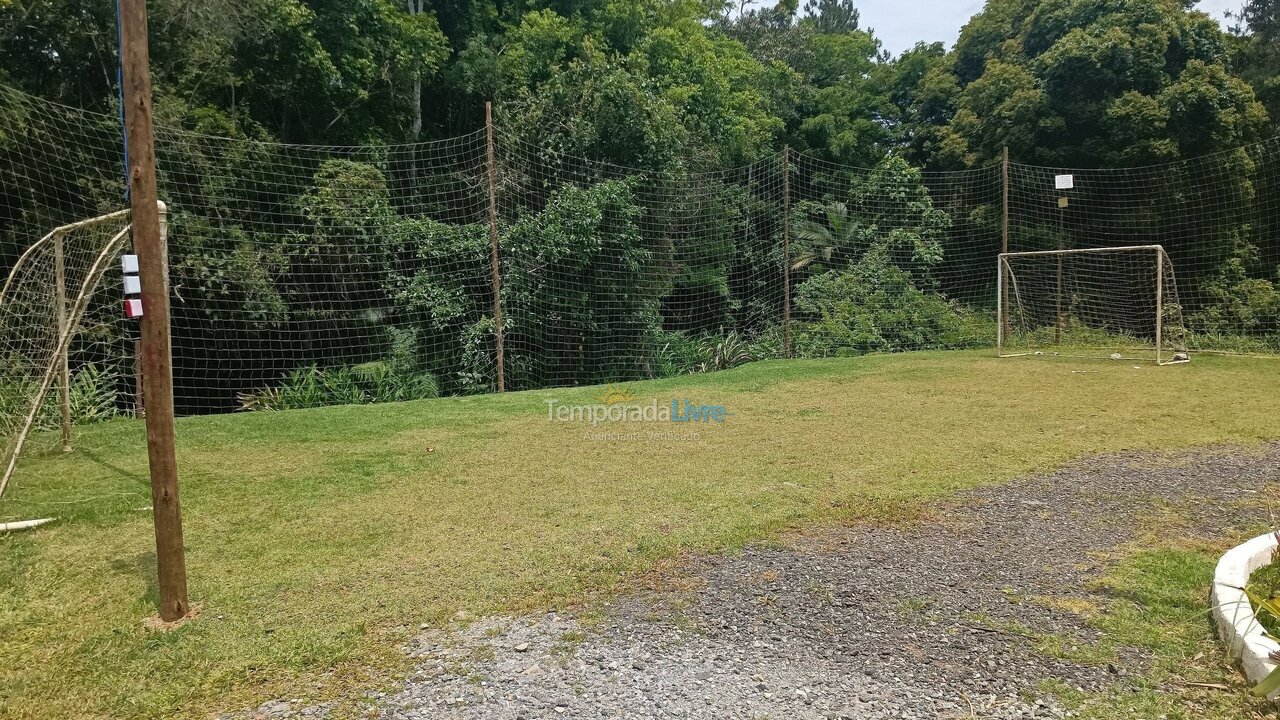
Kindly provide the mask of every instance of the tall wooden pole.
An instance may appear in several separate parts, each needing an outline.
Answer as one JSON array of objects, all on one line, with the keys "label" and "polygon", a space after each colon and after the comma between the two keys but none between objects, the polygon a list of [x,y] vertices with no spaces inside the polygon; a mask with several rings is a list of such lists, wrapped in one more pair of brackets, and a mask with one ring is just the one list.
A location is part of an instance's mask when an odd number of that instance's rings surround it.
[{"label": "tall wooden pole", "polygon": [[69,358],[69,339],[64,338],[69,333],[66,303],[66,283],[64,238],[60,233],[54,236],[55,274],[55,290],[57,309],[57,330],[60,343],[66,343],[56,359],[60,366],[60,397],[63,453],[71,451],[70,379]]},{"label": "tall wooden pole", "polygon": [[[1001,253],[1006,254],[1010,251],[1009,246],[1010,190],[1009,150],[1006,145],[1002,152],[1002,236]],[[999,306],[998,310],[1001,318],[1000,331],[1006,337],[1010,329],[1009,304],[1004,281],[1005,268],[1003,263],[999,263],[998,272],[998,300]]]},{"label": "tall wooden pole", "polygon": [[[1059,254],[1057,260],[1056,305],[1055,345],[1061,345],[1064,320],[1063,312],[1064,274],[1064,260],[1063,255]],[[1059,209],[1059,250],[1065,249],[1066,244],[1065,237],[1065,212],[1060,204]]]},{"label": "tall wooden pole", "polygon": [[789,242],[790,238],[790,207],[791,203],[790,180],[790,146],[784,146],[782,158],[783,192],[783,315],[784,337],[784,354],[787,359],[793,357],[792,332],[790,313],[791,305],[790,293],[791,289],[790,271],[791,267]]},{"label": "tall wooden pole", "polygon": [[1163,307],[1164,303],[1163,292],[1164,262],[1164,252],[1162,247],[1156,250],[1156,285],[1155,289],[1156,307],[1156,327],[1155,331],[1156,361],[1157,365],[1163,364],[1162,353],[1163,329]]},{"label": "tall wooden pole", "polygon": [[132,215],[133,248],[139,259],[143,312],[141,329],[144,393],[147,402],[146,425],[157,557],[160,619],[170,622],[187,616],[189,607],[175,448],[170,324],[163,214],[165,209],[158,203],[149,67],[147,8],[145,0],[120,0],[122,88],[127,146],[131,161],[128,176]]},{"label": "tall wooden pole", "polygon": [[495,326],[496,368],[496,384],[498,393],[505,392],[504,367],[503,324],[501,306],[499,239],[497,220],[496,189],[496,172],[492,110],[492,102],[486,102],[485,108],[487,148],[488,219],[491,244],[491,268],[493,295],[493,310]]}]

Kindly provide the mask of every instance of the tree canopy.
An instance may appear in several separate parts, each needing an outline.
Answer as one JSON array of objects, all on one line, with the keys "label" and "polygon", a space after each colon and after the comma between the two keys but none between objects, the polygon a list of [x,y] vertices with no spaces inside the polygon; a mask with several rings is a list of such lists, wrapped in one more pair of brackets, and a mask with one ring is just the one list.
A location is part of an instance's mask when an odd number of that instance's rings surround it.
[{"label": "tree canopy", "polygon": [[[888,154],[901,153],[917,164],[947,168],[989,163],[1006,144],[1024,162],[1097,166],[1140,164],[1193,156],[1251,142],[1269,132],[1267,108],[1278,109],[1276,1],[1246,1],[1233,39],[1185,0],[993,0],[968,22],[953,50],[923,44],[892,59],[861,21],[854,0],[790,0],[760,9],[717,0],[394,0],[155,0],[150,3],[153,69],[160,121],[197,130],[299,143],[377,144],[455,135],[479,125],[484,101],[494,100],[503,121],[546,146],[646,168],[689,163],[735,166],[788,145],[843,163],[872,167]],[[0,9],[0,81],[73,107],[110,111],[115,104],[114,0],[2,0]]]}]

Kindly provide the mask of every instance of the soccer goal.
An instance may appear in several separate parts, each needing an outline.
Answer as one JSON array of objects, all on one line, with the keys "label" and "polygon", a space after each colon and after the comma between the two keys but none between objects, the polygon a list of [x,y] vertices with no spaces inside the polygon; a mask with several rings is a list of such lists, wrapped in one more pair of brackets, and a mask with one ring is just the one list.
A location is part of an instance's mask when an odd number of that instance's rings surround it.
[{"label": "soccer goal", "polygon": [[1003,253],[998,259],[998,352],[1001,357],[1025,355],[1054,355],[1152,361],[1160,365],[1187,362],[1186,333],[1173,266],[1161,245]]},{"label": "soccer goal", "polygon": [[10,481],[19,457],[33,432],[61,430],[62,450],[71,450],[71,426],[79,421],[109,417],[120,410],[121,364],[129,363],[133,352],[118,292],[98,292],[103,276],[117,261],[127,243],[130,230],[130,211],[123,210],[56,227],[24,250],[0,285],[0,433],[3,437],[3,453],[0,457],[0,496]]}]

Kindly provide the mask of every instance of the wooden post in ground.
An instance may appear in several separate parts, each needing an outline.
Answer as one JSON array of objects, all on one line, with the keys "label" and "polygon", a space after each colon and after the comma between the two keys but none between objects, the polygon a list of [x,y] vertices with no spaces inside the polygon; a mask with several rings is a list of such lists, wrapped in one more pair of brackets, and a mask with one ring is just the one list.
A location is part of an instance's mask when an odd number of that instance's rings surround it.
[{"label": "wooden post in ground", "polygon": [[[1055,345],[1061,345],[1062,336],[1064,321],[1063,310],[1064,276],[1064,258],[1061,254],[1057,256],[1056,301]],[[1063,249],[1061,244],[1059,249]]]},{"label": "wooden post in ground", "polygon": [[784,338],[784,357],[793,358],[792,331],[790,314],[791,304],[790,294],[791,290],[790,272],[791,268],[789,245],[790,235],[790,146],[784,146],[782,158],[783,193],[783,316]]},{"label": "wooden post in ground", "polygon": [[140,419],[145,419],[145,411],[144,378],[142,355],[142,340],[137,338],[134,343],[135,414],[135,418]]},{"label": "wooden post in ground", "polygon": [[[66,303],[66,282],[64,238],[62,234],[58,234],[53,237],[55,262],[55,288],[57,320],[57,331],[60,344],[64,343],[65,337],[69,333]],[[71,451],[70,379],[69,360],[69,340],[67,340],[57,358],[60,368],[60,395],[63,453]]]},{"label": "wooden post in ground", "polygon": [[[1009,246],[1010,191],[1009,154],[1008,146],[1004,146],[1002,153],[1002,235],[1001,253],[1006,254],[1010,251]],[[999,332],[1003,336],[1008,336],[1010,328],[1009,305],[1006,286],[1003,275],[1005,271],[1003,263],[1000,263],[998,269],[998,285],[1000,286],[998,294],[998,313],[1001,318]]]},{"label": "wooden post in ground", "polygon": [[486,102],[485,109],[487,145],[487,163],[488,217],[491,245],[491,268],[495,330],[496,387],[498,393],[505,392],[503,328],[501,304],[499,238],[497,219],[496,192],[496,174],[492,106],[492,102]]},{"label": "wooden post in ground", "polygon": [[[1064,323],[1063,307],[1064,283],[1064,256],[1060,253],[1057,257],[1056,290],[1055,346],[1061,346]],[[1058,250],[1065,250],[1067,243],[1065,235],[1065,210],[1068,204],[1068,198],[1064,189],[1058,200],[1059,228],[1059,237]]]},{"label": "wooden post in ground", "polygon": [[187,616],[189,608],[175,447],[170,318],[162,208],[158,201],[153,129],[146,0],[120,0],[122,90],[127,147],[131,162],[128,171],[132,216],[133,247],[139,261],[143,314],[141,328],[144,391],[147,402],[146,426],[156,544],[160,619],[171,622]]},{"label": "wooden post in ground", "polygon": [[1164,302],[1163,293],[1164,259],[1164,252],[1162,247],[1156,250],[1156,276],[1155,299],[1156,324],[1155,331],[1156,359],[1157,366],[1162,364],[1163,306]]}]

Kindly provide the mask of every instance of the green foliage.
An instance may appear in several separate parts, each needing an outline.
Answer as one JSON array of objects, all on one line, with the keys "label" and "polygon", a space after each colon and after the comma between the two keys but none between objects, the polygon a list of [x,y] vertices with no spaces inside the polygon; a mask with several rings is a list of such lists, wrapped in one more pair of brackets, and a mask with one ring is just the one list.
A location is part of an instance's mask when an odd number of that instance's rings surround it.
[{"label": "green foliage", "polygon": [[682,332],[663,332],[654,340],[658,347],[655,357],[654,377],[671,377],[696,372],[707,363],[706,347],[699,339]]},{"label": "green foliage", "polygon": [[910,275],[891,264],[882,252],[867,256],[849,269],[827,271],[800,284],[796,290],[795,308],[800,318],[796,332],[796,353],[802,357],[844,356],[927,348],[962,348],[988,344],[993,336],[992,322],[915,286]]},{"label": "green foliage", "polygon": [[[1230,74],[1227,38],[1209,17],[1189,10],[1181,0],[1131,0],[1120,3],[1099,3],[1086,0],[992,0],[964,29],[949,62],[956,90],[950,93],[951,114],[931,150],[938,165],[971,166],[995,161],[1006,144],[1018,160],[1054,166],[1078,167],[1147,164],[1237,147],[1259,138],[1267,116],[1246,83]],[[935,75],[930,87],[939,87]]]},{"label": "green foliage", "polygon": [[[1276,637],[1277,624],[1280,623],[1280,603],[1276,593],[1277,571],[1274,563],[1257,570],[1250,576],[1248,585],[1244,590],[1259,620],[1270,636]],[[1270,673],[1251,690],[1252,696],[1265,698],[1280,688],[1280,667]]]},{"label": "green foliage", "polygon": [[655,354],[655,377],[665,377],[727,369],[752,361],[783,357],[781,334],[777,329],[771,329],[752,339],[735,331],[731,331],[700,335],[692,335],[682,332],[662,332],[658,337],[659,348]]},{"label": "green foliage", "polygon": [[1205,293],[1210,299],[1205,308],[1196,315],[1193,324],[1208,333],[1219,334],[1280,334],[1280,292],[1274,283],[1268,280],[1249,276],[1245,268],[1246,264],[1242,258],[1232,257],[1222,266],[1217,275],[1204,285]]},{"label": "green foliage", "polygon": [[[69,395],[72,424],[86,424],[109,419],[116,416],[120,411],[115,383],[116,373],[90,363],[73,369]],[[0,437],[9,437],[19,430],[29,412],[39,384],[38,379],[12,368],[0,370]],[[37,430],[55,429],[61,425],[61,394],[55,383],[46,394],[35,415],[33,428]]]},{"label": "green foliage", "polygon": [[419,350],[419,338],[416,330],[392,328],[388,330],[389,353],[385,358],[350,366],[341,366],[322,369],[313,364],[296,369],[286,375],[280,385],[237,395],[241,410],[272,411],[338,405],[352,405],[404,401],[439,397],[440,391],[435,375],[424,369]]},{"label": "green foliage", "polygon": [[717,336],[704,337],[701,341],[702,354],[707,358],[703,368],[708,371],[728,369],[757,359],[754,350],[748,341],[736,332],[731,331]]},{"label": "green foliage", "polygon": [[910,276],[923,287],[932,284],[932,269],[943,259],[943,243],[951,226],[951,220],[947,213],[935,207],[919,171],[899,158],[888,158],[871,173],[853,176],[847,202],[835,202],[825,206],[803,203],[797,206],[798,219],[794,224],[797,246],[793,268],[799,270],[841,268],[875,253]]},{"label": "green foliage", "polygon": [[487,227],[481,224],[455,225],[424,219],[400,221],[393,230],[399,254],[383,283],[392,308],[385,319],[395,327],[412,327],[416,332],[417,351],[424,366],[441,379],[443,391],[454,393],[471,393],[491,390],[494,386],[493,349],[493,324],[489,299],[492,295],[489,276],[489,240]]},{"label": "green foliage", "polygon": [[554,191],[541,213],[524,215],[510,228],[503,243],[507,264],[503,288],[510,314],[506,324],[508,353],[513,359],[508,379],[515,387],[534,387],[550,378],[583,382],[643,378],[654,339],[661,328],[660,301],[671,286],[662,266],[663,251],[652,238],[641,233],[637,223],[642,212],[627,181],[608,181],[583,188],[572,186]]},{"label": "green foliage", "polygon": [[1233,29],[1236,36],[1233,50],[1234,62],[1241,78],[1249,82],[1258,98],[1266,107],[1271,117],[1273,130],[1280,126],[1280,3],[1275,0],[1246,0],[1235,18],[1239,24]]},{"label": "green foliage", "polygon": [[241,409],[253,411],[274,411],[338,405],[353,405],[423,399],[436,397],[440,394],[435,378],[428,373],[408,371],[390,361],[375,361],[351,367],[339,367],[322,370],[314,366],[297,369],[288,374],[280,385],[254,392],[240,394]]}]

